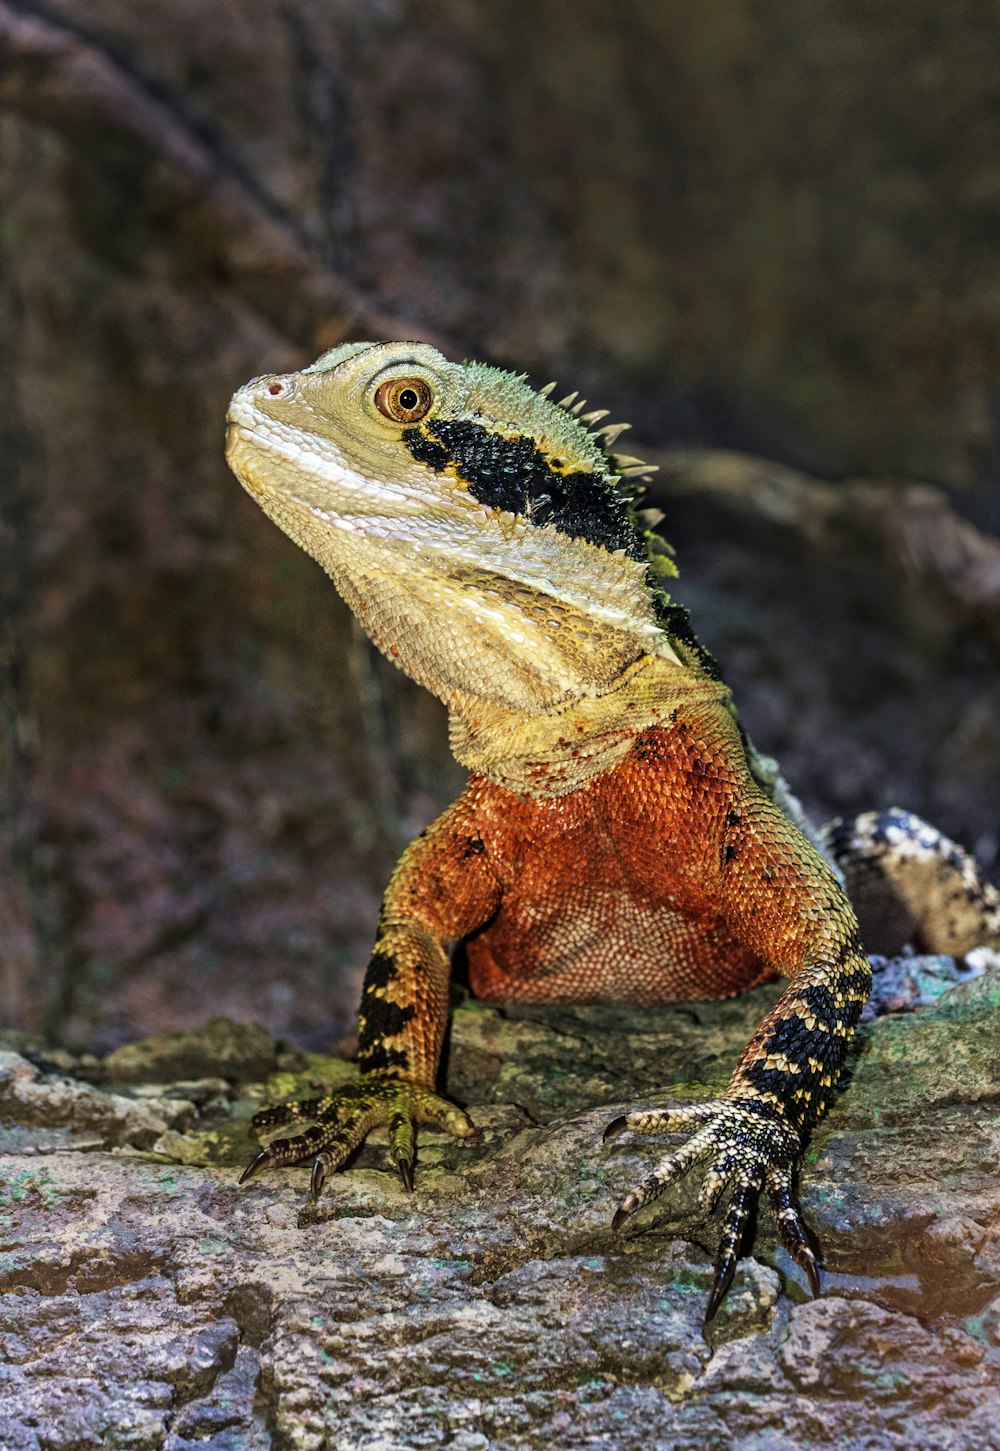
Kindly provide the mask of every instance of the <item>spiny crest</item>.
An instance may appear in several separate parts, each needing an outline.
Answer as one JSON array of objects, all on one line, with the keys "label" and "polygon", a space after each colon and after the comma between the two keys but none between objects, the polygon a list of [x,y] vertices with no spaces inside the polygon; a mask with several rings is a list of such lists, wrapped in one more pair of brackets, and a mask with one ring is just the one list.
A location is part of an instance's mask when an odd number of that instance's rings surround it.
[{"label": "spiny crest", "polygon": [[648,463],[637,457],[613,451],[613,446],[622,433],[630,429],[632,425],[626,422],[603,424],[603,420],[609,416],[610,409],[594,409],[585,414],[586,400],[578,397],[578,391],[574,391],[557,401],[551,398],[558,385],[553,380],[538,390],[538,394],[553,401],[555,406],[567,412],[587,428],[592,438],[600,441],[599,446],[607,458],[613,473],[622,480],[633,479],[639,482],[649,482],[659,466]]},{"label": "spiny crest", "polygon": [[537,391],[584,425],[606,456],[613,486],[626,503],[630,520],[638,535],[645,550],[650,572],[657,580],[678,575],[672,546],[656,531],[664,516],[661,510],[640,507],[648,484],[658,467],[635,456],[612,451],[612,447],[620,435],[631,428],[629,423],[604,424],[603,420],[609,416],[608,409],[594,409],[584,414],[586,402],[575,390],[556,402],[552,397],[558,386],[554,379]]},{"label": "spiny crest", "polygon": [[[646,484],[658,467],[631,455],[611,453],[611,447],[630,424],[603,424],[609,410],[596,409],[584,414],[586,403],[575,391],[553,403],[588,429],[590,439],[597,441],[611,471],[610,481],[626,504],[629,520],[645,553],[648,584],[659,624],[671,638],[684,644],[711,678],[719,678],[718,664],[693,633],[687,608],[671,598],[663,580],[678,576],[673,547],[656,531],[664,516],[660,509],[640,507]],[[550,400],[558,385],[553,380],[538,391],[540,395]]]},{"label": "spiny crest", "polygon": [[560,408],[546,395],[534,389],[523,374],[518,375],[475,362],[465,365],[466,398],[463,413],[506,432],[530,436],[544,455],[559,468],[610,475],[613,471],[601,440],[568,411]]},{"label": "spiny crest", "polygon": [[[574,392],[556,402],[552,397],[554,382],[535,391],[525,377],[469,361],[462,365],[463,386],[458,416],[450,423],[429,417],[419,438],[409,444],[421,461],[443,467],[460,464],[459,475],[474,484],[477,499],[525,514],[534,524],[548,523],[612,550],[623,548],[632,558],[648,563],[655,576],[674,572],[667,545],[650,532],[648,521],[638,519],[637,507],[653,467],[633,455],[612,453],[612,447],[629,424],[607,424],[608,409],[586,410],[586,401]],[[522,456],[524,444],[530,440],[533,456]]]}]

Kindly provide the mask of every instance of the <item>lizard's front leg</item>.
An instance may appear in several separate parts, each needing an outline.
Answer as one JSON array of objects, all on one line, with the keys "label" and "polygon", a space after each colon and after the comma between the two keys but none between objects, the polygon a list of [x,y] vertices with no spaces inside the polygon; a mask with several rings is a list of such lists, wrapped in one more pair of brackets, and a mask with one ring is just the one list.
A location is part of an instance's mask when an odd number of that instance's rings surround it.
[{"label": "lizard's front leg", "polygon": [[463,1138],[475,1131],[465,1112],[435,1092],[448,1008],[450,968],[448,945],[483,924],[496,909],[500,889],[488,866],[467,799],[464,795],[407,849],[394,872],[385,895],[376,940],[363,985],[359,1017],[359,1079],[324,1096],[267,1108],[255,1115],[249,1130],[255,1137],[298,1124],[311,1125],[292,1136],[275,1138],[247,1167],[240,1182],[271,1166],[313,1159],[311,1194],[318,1195],[329,1172],[340,1168],[376,1125],[388,1125],[389,1151],[405,1189],[412,1189],[417,1123],[431,1123]]},{"label": "lizard's front leg", "polygon": [[751,788],[737,809],[729,809],[723,842],[723,910],[730,929],[760,957],[793,979],[750,1041],[722,1098],[709,1103],[625,1115],[608,1125],[606,1140],[628,1130],[646,1133],[691,1132],[691,1136],[624,1199],[614,1221],[615,1229],[697,1162],[709,1161],[698,1204],[707,1214],[727,1187],[732,1189],[705,1319],[711,1319],[732,1281],[747,1220],[762,1190],[768,1190],[786,1249],[807,1273],[814,1294],[819,1292],[818,1268],[794,1198],[793,1173],[809,1130],[829,1102],[841,1071],[846,1049],[871,988],[871,969],[860,943],[855,916],[834,875],[813,847],[769,800]]}]

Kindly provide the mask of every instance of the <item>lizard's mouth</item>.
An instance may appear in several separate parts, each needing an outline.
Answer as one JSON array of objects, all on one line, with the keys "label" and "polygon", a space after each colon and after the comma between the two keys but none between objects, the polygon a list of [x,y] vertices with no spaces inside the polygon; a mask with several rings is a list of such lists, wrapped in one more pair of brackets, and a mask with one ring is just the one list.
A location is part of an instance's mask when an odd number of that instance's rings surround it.
[{"label": "lizard's mouth", "polygon": [[266,471],[260,467],[263,453],[257,427],[259,420],[252,407],[248,407],[238,393],[232,400],[226,416],[225,455],[227,463],[243,487],[258,500],[266,491]]},{"label": "lizard's mouth", "polygon": [[423,519],[426,508],[425,492],[405,482],[385,483],[353,466],[350,460],[321,438],[257,408],[242,389],[234,396],[227,415],[225,455],[232,472],[269,514],[274,512],[267,501],[281,500],[337,528],[353,532],[352,519],[383,534],[385,521]]},{"label": "lizard's mouth", "polygon": [[257,495],[264,491],[262,486],[248,469],[246,451],[240,449],[240,443],[243,436],[239,420],[230,414],[226,419],[225,455],[230,467],[244,487],[250,492]]}]

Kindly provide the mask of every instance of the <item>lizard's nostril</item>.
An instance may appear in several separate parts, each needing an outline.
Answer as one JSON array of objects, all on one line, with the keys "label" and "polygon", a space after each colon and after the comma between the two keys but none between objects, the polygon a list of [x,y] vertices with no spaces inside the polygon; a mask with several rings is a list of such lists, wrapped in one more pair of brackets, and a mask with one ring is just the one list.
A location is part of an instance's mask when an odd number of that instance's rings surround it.
[{"label": "lizard's nostril", "polygon": [[276,380],[268,385],[267,390],[268,394],[273,397],[278,397],[283,396],[288,393],[288,388],[287,384]]}]

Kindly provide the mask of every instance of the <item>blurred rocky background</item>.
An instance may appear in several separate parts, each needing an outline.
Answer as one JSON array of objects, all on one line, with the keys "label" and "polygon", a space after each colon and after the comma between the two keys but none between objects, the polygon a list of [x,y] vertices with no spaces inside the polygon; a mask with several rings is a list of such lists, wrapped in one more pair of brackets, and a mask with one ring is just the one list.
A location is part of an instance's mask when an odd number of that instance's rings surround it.
[{"label": "blurred rocky background", "polygon": [[300,366],[343,337],[416,337],[565,384],[634,423],[633,448],[663,464],[654,493],[683,566],[682,594],[739,696],[747,724],[819,815],[880,804],[909,805],[965,841],[996,877],[1000,796],[1000,430],[1000,12],[986,4],[643,0],[612,6],[597,0],[215,0],[0,0],[0,695],[3,731],[0,1010],[4,1022],[94,1050],[226,1012],[315,1047],[349,1029],[384,878],[398,849],[459,787],[439,708],[371,652],[323,575],[245,497],[222,462],[222,422],[229,394],[254,373]]}]

